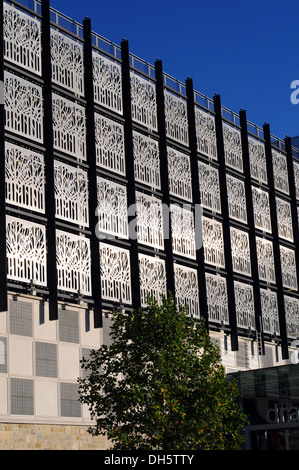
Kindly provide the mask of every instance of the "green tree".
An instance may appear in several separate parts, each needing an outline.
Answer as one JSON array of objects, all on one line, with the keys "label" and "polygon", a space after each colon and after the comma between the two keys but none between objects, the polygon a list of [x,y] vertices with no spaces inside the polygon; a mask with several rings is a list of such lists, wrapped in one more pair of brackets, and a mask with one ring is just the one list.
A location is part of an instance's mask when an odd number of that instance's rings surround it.
[{"label": "green tree", "polygon": [[238,390],[235,382],[227,381],[221,361],[218,347],[213,345],[202,321],[196,322],[189,316],[186,308],[176,307],[171,293],[168,298],[164,298],[161,306],[149,298],[147,308],[127,313],[118,310],[113,313],[113,325],[111,329],[112,345],[108,346],[104,345],[98,350],[91,351],[90,357],[83,359],[82,366],[87,372],[85,379],[79,379],[81,402],[88,405],[91,416],[96,424],[88,430],[95,435],[106,435],[112,442],[115,449],[134,450],[138,449],[159,450],[213,450],[240,449],[244,439],[244,427],[246,418],[237,402]]}]

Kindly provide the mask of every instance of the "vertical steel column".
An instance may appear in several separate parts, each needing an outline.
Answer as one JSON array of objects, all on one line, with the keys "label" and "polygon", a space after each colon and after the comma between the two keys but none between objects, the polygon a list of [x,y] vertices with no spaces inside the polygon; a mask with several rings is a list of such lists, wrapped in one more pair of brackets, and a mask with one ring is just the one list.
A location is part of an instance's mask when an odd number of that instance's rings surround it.
[{"label": "vertical steel column", "polygon": [[280,251],[277,216],[275,189],[273,167],[271,145],[271,141],[270,128],[269,124],[264,124],[263,128],[264,132],[265,148],[267,168],[268,177],[269,193],[270,206],[273,242],[274,262],[275,266],[276,280],[278,304],[281,342],[282,354],[282,359],[288,359],[289,356],[288,351],[288,345],[285,314],[284,295],[281,266]]},{"label": "vertical steel column", "polygon": [[91,26],[91,20],[86,17],[83,21],[84,49],[84,76],[86,107],[86,135],[87,151],[88,173],[89,209],[89,221],[91,236],[90,235],[91,253],[91,277],[94,314],[94,328],[101,328],[103,324],[102,313],[102,296],[101,283],[100,256],[99,241],[96,235],[96,226],[98,222],[97,209],[97,174],[96,157],[95,134],[95,119],[94,98],[93,75],[92,47]]},{"label": "vertical steel column", "polygon": [[296,190],[294,169],[293,156],[291,138],[286,136],[285,143],[287,158],[289,185],[290,194],[291,202],[292,224],[293,228],[293,234],[295,250],[296,267],[297,279],[297,283],[299,283],[299,229],[298,222],[297,203]]},{"label": "vertical steel column", "polygon": [[170,200],[168,170],[167,142],[166,131],[165,114],[164,91],[163,70],[162,65],[162,61],[158,60],[155,63],[156,90],[157,108],[159,141],[160,166],[162,195],[163,209],[163,219],[168,231],[167,236],[164,237],[164,246],[166,257],[167,291],[172,293],[175,298],[174,264],[172,242],[172,235],[170,211]]},{"label": "vertical steel column", "polygon": [[1,2],[0,23],[0,78],[1,87],[0,92],[0,153],[2,157],[0,159],[0,242],[1,246],[0,255],[0,312],[7,311],[8,307],[7,296],[7,263],[6,240],[6,201],[5,178],[5,125],[4,102],[4,53],[3,42],[4,38],[3,34],[3,2]]},{"label": "vertical steel column", "polygon": [[261,339],[260,348],[260,354],[264,355],[265,351],[263,333],[262,313],[261,306],[259,275],[257,256],[256,239],[253,202],[252,198],[251,179],[250,161],[248,141],[246,110],[241,110],[239,114],[240,119],[241,131],[242,149],[244,170],[245,182],[246,205],[247,209],[247,215],[249,234],[250,253],[252,273],[253,282],[254,302],[255,314],[256,330]]},{"label": "vertical steel column", "polygon": [[224,147],[222,123],[222,115],[221,100],[219,95],[215,95],[214,98],[215,122],[216,126],[217,148],[219,167],[219,176],[222,212],[223,218],[223,230],[224,244],[225,258],[227,277],[228,304],[229,316],[229,321],[231,332],[231,349],[234,351],[238,350],[238,339],[237,324],[234,285],[234,277],[232,259],[230,231],[228,199],[226,175],[226,169]]},{"label": "vertical steel column", "polygon": [[[130,227],[135,223],[134,219],[136,216],[135,210],[131,210],[132,207],[136,208],[135,178],[134,159],[133,134],[132,125],[131,95],[130,72],[130,68],[129,45],[127,40],[122,40],[121,45],[122,71],[123,104],[125,124],[124,126],[125,140],[125,152],[126,170],[129,183],[127,188],[128,206],[130,209],[128,219]],[[140,281],[138,250],[138,241],[135,233],[135,236],[131,236],[131,248],[130,252],[131,274],[132,296],[132,302],[133,308],[140,308],[141,304]]]},{"label": "vertical steel column", "polygon": [[49,293],[49,317],[51,321],[58,320],[58,297],[57,286],[58,280],[56,262],[56,220],[54,176],[53,141],[52,101],[52,79],[51,56],[50,14],[50,7],[49,0],[42,0],[42,75],[44,82],[43,89],[44,111],[44,134],[45,156],[45,200],[47,224],[47,278]]},{"label": "vertical steel column", "polygon": [[[190,156],[191,164],[192,186],[193,203],[198,216],[201,209],[201,199],[199,173],[197,151],[197,137],[196,133],[195,110],[193,83],[193,79],[189,78],[186,80],[187,106],[188,115],[189,137],[189,145],[191,154]],[[206,286],[205,273],[204,251],[202,243],[201,246],[196,246],[196,257],[198,265],[199,292],[200,304],[200,311],[201,315],[205,320],[206,327],[208,328],[208,310]],[[202,220],[200,220],[201,227],[196,227],[194,228],[201,231],[201,240],[198,241],[202,242]],[[196,234],[196,238],[200,235]]]}]

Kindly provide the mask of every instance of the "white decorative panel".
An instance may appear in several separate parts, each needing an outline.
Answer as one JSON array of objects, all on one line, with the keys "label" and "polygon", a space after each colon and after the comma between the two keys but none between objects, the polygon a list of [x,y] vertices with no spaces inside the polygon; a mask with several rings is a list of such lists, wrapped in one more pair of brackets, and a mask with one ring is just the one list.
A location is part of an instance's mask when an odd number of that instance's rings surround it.
[{"label": "white decorative panel", "polygon": [[141,306],[144,307],[147,305],[147,300],[148,296],[154,299],[160,304],[163,296],[166,297],[167,294],[166,277],[165,261],[160,259],[156,257],[148,256],[143,254],[139,254],[139,262],[140,282],[141,302]]},{"label": "white decorative panel", "polygon": [[90,246],[90,242],[87,238],[58,230],[56,232],[56,252],[58,281],[58,289],[74,293],[79,293],[82,295],[91,295],[91,267]]},{"label": "white decorative panel", "polygon": [[280,246],[280,254],[282,274],[283,282],[283,286],[292,290],[297,290],[297,279],[296,268],[295,251],[291,249],[287,248],[283,246]]},{"label": "white decorative panel", "polygon": [[224,122],[223,123],[223,135],[224,145],[225,159],[226,165],[239,171],[243,173],[243,161],[242,154],[241,135],[240,130]]},{"label": "white decorative panel", "polygon": [[6,202],[14,205],[42,213],[45,213],[45,194],[44,171],[44,159],[43,155],[7,142],[5,144],[5,169],[6,191]]},{"label": "white decorative panel", "polygon": [[244,182],[239,179],[228,174],[226,175],[227,185],[228,198],[229,216],[232,218],[243,223],[247,223],[247,215],[246,202],[245,187]]},{"label": "white decorative panel", "polygon": [[198,161],[199,177],[199,181],[201,197],[201,203],[203,207],[209,209],[214,212],[221,213],[221,200],[220,195],[219,174],[218,169],[208,164]]},{"label": "white decorative panel", "polygon": [[260,289],[261,307],[262,313],[263,329],[264,333],[269,334],[280,334],[280,329],[278,311],[278,305],[277,296],[276,292],[269,290],[264,289]]},{"label": "white decorative panel", "polygon": [[99,222],[98,223],[98,231],[123,238],[128,238],[128,224],[127,201],[127,191],[125,186],[100,177],[98,177],[97,180],[98,202],[98,208],[97,213]]},{"label": "white decorative panel", "polygon": [[121,114],[123,106],[122,99],[122,75],[121,66],[113,60],[94,51],[93,54],[93,69],[94,91],[94,99],[96,103],[116,112]]},{"label": "white decorative panel", "polygon": [[190,157],[183,153],[170,147],[167,148],[168,162],[168,166],[169,188],[170,194],[189,201],[192,201],[192,191],[191,174]]},{"label": "white decorative panel", "polygon": [[255,330],[255,321],[254,298],[253,287],[247,284],[235,281],[234,280],[235,303],[236,307],[237,325],[240,328]]},{"label": "white decorative panel", "polygon": [[150,137],[133,130],[133,139],[134,159],[135,181],[146,185],[154,189],[161,189],[160,170],[159,150],[158,141]]},{"label": "white decorative panel", "polygon": [[7,247],[7,274],[9,279],[28,283],[32,281],[37,285],[46,286],[47,282],[46,271],[46,231],[44,226],[20,219],[9,216],[7,216],[6,221]]},{"label": "white decorative panel", "polygon": [[272,159],[273,165],[274,181],[275,189],[276,189],[286,194],[289,194],[288,172],[287,165],[287,160],[285,155],[272,148]]},{"label": "white decorative panel", "polygon": [[126,175],[125,161],[124,140],[124,129],[122,125],[117,122],[96,113],[95,118],[95,133],[96,153],[97,165],[102,168],[107,169],[121,175]]},{"label": "white decorative panel", "polygon": [[249,240],[248,233],[232,227],[230,228],[231,240],[232,257],[233,265],[233,270],[237,273],[243,274],[251,277],[251,266],[250,255]]},{"label": "white decorative panel", "polygon": [[272,229],[270,208],[269,197],[269,193],[252,185],[252,198],[254,211],[254,215],[255,227],[265,232],[271,233]]},{"label": "white decorative panel", "polygon": [[256,244],[258,265],[259,275],[259,279],[267,282],[268,283],[275,283],[276,281],[275,269],[274,260],[273,249],[273,245],[272,241],[267,240],[263,238],[256,237]]},{"label": "white decorative panel", "polygon": [[248,136],[249,155],[250,159],[250,165],[251,177],[260,182],[267,184],[268,180],[267,171],[265,149],[264,143],[250,136]]},{"label": "white decorative panel", "polygon": [[217,275],[206,273],[206,287],[207,295],[208,311],[209,321],[218,323],[222,324],[228,324],[229,322],[228,302],[227,295],[227,286],[225,278]]},{"label": "white decorative panel", "polygon": [[296,195],[296,199],[299,200],[299,162],[295,160],[293,160],[294,175],[295,183]]},{"label": "white decorative panel", "polygon": [[43,142],[43,121],[42,98],[42,88],[26,80],[16,76],[8,72],[4,72],[4,97],[5,119],[5,128],[9,131],[16,133],[20,136],[28,138],[40,143]]},{"label": "white decorative panel", "polygon": [[222,223],[210,218],[204,217],[202,218],[203,234],[203,242],[205,262],[213,265],[219,267],[225,267],[224,245],[223,238],[223,234]]},{"label": "white decorative panel", "polygon": [[23,67],[28,70],[41,76],[41,26],[40,21],[4,2],[3,3],[3,18],[4,48],[4,58],[16,65]]},{"label": "white decorative panel", "polygon": [[285,315],[286,321],[287,335],[288,337],[293,339],[297,339],[299,335],[299,299],[284,295]]},{"label": "white decorative panel", "polygon": [[194,218],[193,213],[190,209],[183,208],[175,204],[171,204],[170,209],[171,219],[172,239],[173,253],[175,254],[193,259],[196,259],[195,228],[194,225]]},{"label": "white decorative panel", "polygon": [[132,71],[130,73],[131,96],[132,116],[133,121],[137,122],[141,124],[151,130],[157,130],[157,115],[156,92],[156,87],[153,82],[142,77],[138,74]]},{"label": "white decorative panel", "polygon": [[86,160],[86,116],[84,107],[70,100],[63,98],[57,94],[53,94],[52,106],[53,108],[53,122],[54,144],[54,148],[64,152],[81,160]]},{"label": "white decorative panel", "polygon": [[136,201],[137,223],[138,242],[144,244],[157,248],[164,249],[163,221],[163,208],[161,200],[149,195],[143,194],[145,193],[136,192]]},{"label": "white decorative panel", "polygon": [[183,266],[178,264],[174,264],[175,295],[176,301],[178,305],[187,306],[189,311],[189,314],[199,319],[200,313],[199,299],[198,286],[198,277],[197,270]]},{"label": "white decorative panel", "polygon": [[197,141],[197,148],[198,152],[214,160],[217,160],[217,153],[216,134],[215,117],[212,115],[202,110],[195,106],[195,118]]},{"label": "white decorative panel", "polygon": [[51,53],[52,75],[52,81],[57,84],[73,92],[78,95],[84,95],[83,52],[83,48],[82,44],[61,33],[51,28]]},{"label": "white decorative panel", "polygon": [[289,241],[293,241],[293,233],[292,218],[291,207],[290,203],[276,196],[276,207],[277,213],[278,231],[280,237]]},{"label": "white decorative panel", "polygon": [[188,126],[187,115],[187,105],[185,100],[174,94],[168,91],[164,90],[165,111],[166,131],[166,135],[170,138],[185,145],[189,144]]},{"label": "white decorative panel", "polygon": [[130,256],[129,251],[121,248],[100,243],[100,250],[101,272],[102,299],[127,304],[131,304],[131,285],[130,262]]},{"label": "white decorative panel", "polygon": [[55,190],[56,212],[56,217],[62,220],[68,221],[83,226],[87,227],[89,222],[88,205],[88,181],[87,172],[81,169],[68,165],[59,161],[54,161],[54,176]]}]

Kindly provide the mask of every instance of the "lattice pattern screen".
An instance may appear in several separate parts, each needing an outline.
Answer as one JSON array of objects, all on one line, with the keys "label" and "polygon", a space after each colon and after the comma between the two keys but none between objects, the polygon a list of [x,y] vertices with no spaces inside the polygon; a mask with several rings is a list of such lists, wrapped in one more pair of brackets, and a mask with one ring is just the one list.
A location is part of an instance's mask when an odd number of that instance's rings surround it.
[{"label": "lattice pattern screen", "polygon": [[188,129],[187,114],[187,106],[186,101],[170,92],[164,90],[165,109],[166,131],[167,136],[172,139],[176,141],[185,145],[188,145],[189,141]]},{"label": "lattice pattern screen", "polygon": [[224,122],[223,123],[223,134],[225,157],[226,165],[238,171],[243,172],[243,162],[241,140],[241,135],[240,130]]},{"label": "lattice pattern screen", "polygon": [[5,147],[5,167],[6,189],[6,202],[14,205],[42,213],[45,213],[45,199],[44,158],[42,154],[6,142]]},{"label": "lattice pattern screen", "polygon": [[41,26],[40,21],[14,7],[3,2],[3,10],[4,50],[4,58],[15,64],[41,76]]},{"label": "lattice pattern screen", "polygon": [[256,237],[256,243],[258,264],[259,276],[260,280],[262,280],[268,283],[274,283],[275,285],[276,280],[274,260],[273,249],[273,245],[272,241],[260,237]]},{"label": "lattice pattern screen", "polygon": [[86,227],[89,221],[88,210],[88,185],[87,174],[84,170],[67,165],[59,161],[54,161],[55,189],[56,211],[56,217],[60,219]]},{"label": "lattice pattern screen", "polygon": [[268,183],[267,171],[266,164],[266,160],[264,143],[250,136],[248,136],[249,155],[250,159],[250,165],[251,177],[258,181],[262,182],[266,184]]},{"label": "lattice pattern screen", "polygon": [[224,245],[223,238],[223,232],[222,223],[210,218],[204,217],[202,218],[203,226],[203,244],[204,250],[205,262],[212,265],[220,267],[225,267]]},{"label": "lattice pattern screen", "polygon": [[234,283],[235,297],[236,306],[237,322],[238,327],[246,329],[255,329],[255,315],[254,306],[253,287],[247,284],[235,281]]},{"label": "lattice pattern screen", "polygon": [[200,315],[200,311],[198,291],[198,277],[197,270],[190,268],[178,264],[174,264],[175,294],[177,305],[188,306],[189,314],[193,316],[198,318]]},{"label": "lattice pattern screen", "polygon": [[138,74],[132,71],[130,75],[131,95],[132,119],[140,124],[141,124],[151,130],[157,130],[157,115],[156,92],[156,88],[153,82],[142,77]]},{"label": "lattice pattern screen", "polygon": [[51,28],[51,52],[52,78],[53,82],[73,92],[78,95],[84,95],[83,59],[83,48],[82,44],[59,32]]},{"label": "lattice pattern screen", "polygon": [[5,72],[4,79],[4,98],[5,120],[5,128],[9,131],[16,133],[20,136],[28,138],[41,143],[43,142],[43,121],[42,98],[42,88],[22,78],[16,76],[8,72]]},{"label": "lattice pattern screen", "polygon": [[274,180],[275,188],[285,194],[289,194],[288,172],[287,165],[287,160],[285,155],[272,148],[272,156],[273,166]]},{"label": "lattice pattern screen", "polygon": [[293,240],[293,230],[292,221],[291,204],[283,199],[276,196],[276,204],[277,216],[278,228],[279,236],[282,238],[292,242]]},{"label": "lattice pattern screen", "polygon": [[196,124],[197,144],[197,148],[198,152],[214,160],[217,160],[217,154],[216,133],[215,120],[214,116],[210,114],[205,112],[199,108],[195,106],[195,120]]},{"label": "lattice pattern screen", "polygon": [[56,232],[56,256],[57,260],[58,288],[61,290],[69,292],[78,293],[84,295],[91,295],[90,250],[90,246],[89,239],[58,230]]},{"label": "lattice pattern screen", "polygon": [[297,290],[297,281],[296,266],[295,253],[292,249],[285,247],[281,245],[280,248],[280,255],[282,274],[283,282],[283,286],[286,288]]},{"label": "lattice pattern screen", "polygon": [[201,202],[202,206],[216,213],[221,213],[221,200],[220,196],[219,175],[218,169],[212,166],[205,163],[198,161],[199,175],[199,181],[201,198]]},{"label": "lattice pattern screen", "polygon": [[117,122],[96,113],[95,118],[95,135],[96,151],[97,165],[101,168],[109,170],[122,175],[126,175],[124,147],[124,129],[122,125]]},{"label": "lattice pattern screen", "polygon": [[46,269],[46,236],[45,227],[31,222],[9,216],[7,216],[7,268],[8,278],[12,280],[28,283],[32,281],[36,284],[42,286],[47,286]]},{"label": "lattice pattern screen", "polygon": [[135,174],[135,181],[146,185],[154,189],[161,189],[160,170],[160,165],[158,141],[146,135],[133,131],[134,164]]},{"label": "lattice pattern screen", "polygon": [[160,259],[156,257],[148,256],[143,254],[139,254],[139,262],[140,282],[141,300],[141,304],[144,308],[147,304],[148,296],[154,299],[160,304],[161,302],[162,296],[166,296],[167,292],[166,285],[166,278],[165,261]]},{"label": "lattice pattern screen", "polygon": [[233,266],[233,270],[237,273],[246,275],[251,277],[251,266],[250,255],[249,240],[248,233],[232,227],[230,228],[231,238],[232,256]]},{"label": "lattice pattern screen", "polygon": [[93,70],[94,92],[94,99],[96,103],[116,112],[122,114],[123,107],[122,98],[122,75],[121,66],[117,63],[109,58],[94,51],[93,54]]},{"label": "lattice pattern screen", "polygon": [[245,196],[245,186],[243,181],[228,174],[226,178],[227,180],[228,203],[229,209],[229,216],[234,219],[247,224],[246,194]]},{"label": "lattice pattern screen", "polygon": [[131,281],[130,258],[129,251],[121,248],[101,243],[100,246],[101,274],[102,295],[103,299],[126,304],[131,304]]},{"label": "lattice pattern screen", "polygon": [[278,305],[277,296],[276,292],[269,290],[264,289],[260,289],[261,307],[262,311],[263,329],[265,333],[270,334],[280,334],[280,329],[278,313]]},{"label": "lattice pattern screen", "polygon": [[225,278],[217,275],[206,273],[206,281],[207,297],[208,309],[209,321],[218,323],[222,324],[228,324],[229,320],[227,294],[227,286]]},{"label": "lattice pattern screen", "polygon": [[173,247],[173,253],[182,256],[192,259],[196,259],[195,227],[194,222],[194,217],[193,212],[189,209],[182,208],[181,206],[172,203],[170,207],[171,215],[172,241]]},{"label": "lattice pattern screen", "polygon": [[169,147],[167,148],[168,160],[168,167],[169,189],[171,195],[176,196],[183,199],[188,201],[192,201],[192,191],[191,174],[190,157],[187,155],[173,148]]},{"label": "lattice pattern screen", "polygon": [[269,196],[268,192],[254,186],[252,186],[252,198],[254,211],[254,215],[255,227],[269,233],[273,232],[272,231],[271,216],[270,209]]},{"label": "lattice pattern screen", "polygon": [[285,313],[286,319],[287,333],[288,337],[293,339],[297,339],[299,334],[299,299],[297,298],[285,295],[284,297]]},{"label": "lattice pattern screen", "polygon": [[136,201],[137,223],[137,234],[139,243],[149,245],[155,248],[164,248],[163,225],[163,210],[162,201],[155,197],[136,191]]},{"label": "lattice pattern screen", "polygon": [[295,182],[296,196],[297,202],[299,199],[299,162],[298,162],[294,160],[293,162],[294,176]]},{"label": "lattice pattern screen", "polygon": [[98,187],[98,216],[99,220],[98,225],[98,230],[107,234],[124,238],[128,238],[128,222],[127,199],[127,191],[125,186],[103,178],[98,177],[97,181]]}]

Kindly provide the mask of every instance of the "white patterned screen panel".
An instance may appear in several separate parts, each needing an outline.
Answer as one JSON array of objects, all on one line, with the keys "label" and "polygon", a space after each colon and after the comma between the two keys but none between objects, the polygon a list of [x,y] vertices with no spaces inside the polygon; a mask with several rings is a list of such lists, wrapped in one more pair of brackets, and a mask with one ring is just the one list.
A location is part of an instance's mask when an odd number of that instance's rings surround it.
[{"label": "white patterned screen panel", "polygon": [[144,308],[147,304],[148,296],[155,300],[160,304],[163,296],[166,297],[167,291],[166,280],[166,276],[165,261],[160,259],[156,257],[148,256],[143,254],[139,254],[139,264],[140,282],[141,304]]},{"label": "white patterned screen panel", "polygon": [[139,243],[162,249],[164,248],[163,219],[163,210],[162,201],[157,198],[140,192],[136,192],[136,201],[137,223],[137,234]]},{"label": "white patterned screen panel", "polygon": [[273,245],[272,241],[260,237],[256,237],[256,244],[258,265],[259,279],[264,281],[268,283],[275,283],[276,280],[273,249]]},{"label": "white patterned screen panel", "polygon": [[57,84],[78,95],[84,96],[83,56],[83,48],[82,44],[59,32],[51,28],[51,53],[52,75],[52,79],[53,83]]},{"label": "white patterned screen panel", "polygon": [[93,51],[93,70],[94,92],[94,97],[95,103],[105,107],[122,115],[123,106],[122,97],[122,72],[121,67],[119,64],[105,56]]},{"label": "white patterned screen panel", "polygon": [[264,289],[260,289],[261,307],[262,313],[263,329],[264,333],[275,335],[280,333],[280,329],[278,311],[278,303],[277,296],[276,292],[270,290]]},{"label": "white patterned screen panel", "polygon": [[190,315],[199,318],[200,314],[199,298],[198,287],[198,277],[197,270],[177,264],[174,264],[175,295],[177,305],[187,306]]},{"label": "white patterned screen panel", "polygon": [[228,302],[227,295],[227,286],[225,278],[217,275],[206,273],[206,287],[207,295],[208,311],[209,321],[214,322],[221,324],[228,324],[229,322]]},{"label": "white patterned screen panel", "polygon": [[98,204],[97,214],[98,216],[98,230],[107,234],[123,238],[128,238],[128,224],[127,201],[127,191],[125,186],[100,177],[97,178]]},{"label": "white patterned screen panel", "polygon": [[195,106],[195,118],[197,141],[197,148],[198,152],[214,160],[217,160],[216,128],[214,116],[202,110]]},{"label": "white patterned screen panel", "polygon": [[20,219],[9,216],[7,216],[6,221],[7,258],[7,271],[8,279],[28,283],[32,282],[37,285],[43,286],[47,286],[46,265],[46,231],[44,226]]},{"label": "white patterned screen panel", "polygon": [[293,339],[297,339],[299,335],[299,299],[284,295],[284,299],[285,313],[286,321],[287,335],[288,337]]},{"label": "white patterned screen panel", "polygon": [[56,217],[62,220],[77,224],[85,227],[89,225],[88,204],[88,183],[87,172],[83,170],[66,164],[59,161],[54,161],[54,175],[55,191],[56,213]]},{"label": "white patterned screen panel", "polygon": [[16,65],[20,66],[36,74],[41,75],[41,26],[40,21],[8,4],[3,1],[3,22],[4,44],[4,58]]},{"label": "white patterned screen panel", "polygon": [[255,227],[265,232],[270,233],[272,232],[271,215],[270,210],[269,193],[259,188],[252,186],[252,197],[254,213],[254,217]]},{"label": "white patterned screen panel", "polygon": [[191,174],[190,157],[186,154],[183,153],[170,147],[167,148],[168,162],[169,191],[171,195],[176,196],[183,199],[188,201],[192,201],[192,191]]},{"label": "white patterned screen panel", "polygon": [[161,189],[160,169],[159,148],[157,140],[133,130],[133,139],[134,163],[135,181],[146,185],[154,189]]},{"label": "white patterned screen panel", "polygon": [[97,113],[95,115],[95,134],[96,154],[97,164],[99,167],[116,173],[122,175],[126,174],[125,162],[124,139],[124,129],[122,125]]},{"label": "white patterned screen panel", "polygon": [[265,148],[264,143],[248,135],[249,156],[250,160],[250,167],[251,177],[256,180],[263,183],[267,184],[268,182],[266,162]]},{"label": "white patterned screen panel", "polygon": [[228,202],[229,211],[229,215],[231,218],[244,223],[247,223],[247,215],[246,202],[245,187],[244,182],[239,179],[227,174],[226,178],[227,182]]},{"label": "white patterned screen panel", "polygon": [[293,240],[293,233],[292,218],[291,207],[290,203],[276,196],[276,204],[277,216],[278,228],[279,236],[282,238],[292,242]]},{"label": "white patterned screen panel", "polygon": [[224,122],[223,123],[223,137],[224,145],[225,159],[226,165],[238,171],[243,172],[243,159],[242,154],[241,135],[240,130]]},{"label": "white patterned screen panel", "polygon": [[221,201],[220,194],[219,173],[217,168],[215,168],[211,165],[198,161],[199,176],[199,180],[201,199],[201,203],[203,207],[209,209],[213,212],[217,213],[221,213]]},{"label": "white patterned screen panel", "polygon": [[44,170],[44,159],[43,155],[22,147],[17,146],[7,142],[5,144],[5,169],[6,191],[6,202],[14,205],[42,213],[45,213],[45,193]]},{"label": "white patterned screen panel", "polygon": [[236,307],[237,325],[240,328],[255,330],[255,321],[254,298],[253,287],[250,285],[236,281],[234,281],[235,303]]},{"label": "white patterned screen panel", "polygon": [[295,181],[296,197],[297,200],[299,200],[299,162],[295,160],[293,160],[294,177]]},{"label": "white patterned screen panel", "polygon": [[273,165],[274,181],[275,189],[276,189],[286,194],[289,194],[288,172],[287,165],[287,160],[285,155],[272,148],[272,159]]},{"label": "white patterned screen panel", "polygon": [[232,256],[233,268],[234,272],[241,274],[248,275],[246,276],[251,276],[251,262],[250,257],[249,238],[248,233],[238,229],[232,227],[230,228],[231,242]]},{"label": "white patterned screen panel", "polygon": [[75,157],[80,160],[86,160],[86,115],[84,107],[70,100],[63,98],[57,94],[53,94],[52,104],[53,112],[53,124],[54,144],[54,148]]},{"label": "white patterned screen panel", "polygon": [[182,256],[193,259],[196,259],[196,251],[195,234],[194,217],[193,212],[189,209],[187,209],[175,204],[171,204],[170,209],[171,219],[172,239],[173,253]]},{"label": "white patterned screen panel", "polygon": [[225,267],[224,245],[223,236],[223,232],[222,223],[210,218],[204,217],[202,218],[203,236],[203,242],[205,262],[214,266],[219,267]]},{"label": "white patterned screen panel", "polygon": [[28,138],[40,143],[43,143],[43,120],[42,97],[42,88],[26,80],[16,76],[8,72],[4,72],[4,98],[5,120],[5,126],[6,130],[16,133],[20,136]]},{"label": "white patterned screen panel", "polygon": [[147,79],[142,77],[138,74],[132,71],[130,73],[131,97],[132,116],[132,120],[142,125],[151,130],[157,131],[157,115],[156,92],[156,88],[155,84],[151,81]]},{"label": "white patterned screen panel", "polygon": [[166,136],[182,144],[187,145],[189,144],[188,126],[187,115],[187,105],[185,100],[174,94],[168,91],[164,90],[165,113],[166,129]]},{"label": "white patterned screen panel", "polygon": [[87,238],[58,230],[56,232],[56,253],[58,282],[58,289],[69,292],[90,296],[91,294],[91,269],[90,246],[90,242]]},{"label": "white patterned screen panel", "polygon": [[121,248],[100,243],[101,280],[102,292],[102,299],[127,304],[131,304],[131,282],[130,259],[129,251]]},{"label": "white patterned screen panel", "polygon": [[295,251],[289,248],[280,245],[280,255],[282,274],[283,282],[283,286],[292,290],[297,290],[297,279],[296,268]]}]

